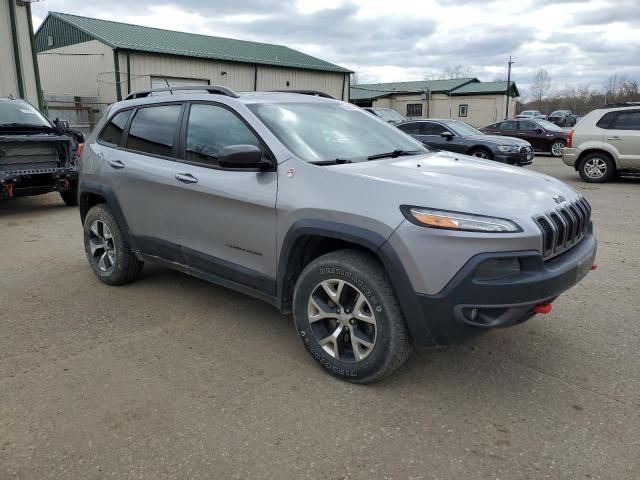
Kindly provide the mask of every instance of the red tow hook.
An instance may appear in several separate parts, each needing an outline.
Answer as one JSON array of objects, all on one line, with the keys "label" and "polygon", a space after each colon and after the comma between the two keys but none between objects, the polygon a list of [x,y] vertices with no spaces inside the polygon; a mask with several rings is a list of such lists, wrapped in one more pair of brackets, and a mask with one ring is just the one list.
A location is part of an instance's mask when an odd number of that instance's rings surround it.
[{"label": "red tow hook", "polygon": [[591,270],[596,270],[598,267],[599,266],[595,263],[591,266]]},{"label": "red tow hook", "polygon": [[552,310],[552,304],[550,303],[544,303],[536,306],[532,309],[533,312],[537,314],[547,314],[551,312]]},{"label": "red tow hook", "polygon": [[4,189],[6,193],[7,197],[7,198],[11,199],[13,198],[14,190],[14,184],[12,183],[8,183],[4,185]]},{"label": "red tow hook", "polygon": [[63,189],[68,190],[70,186],[70,182],[66,179],[63,179],[61,182]]}]

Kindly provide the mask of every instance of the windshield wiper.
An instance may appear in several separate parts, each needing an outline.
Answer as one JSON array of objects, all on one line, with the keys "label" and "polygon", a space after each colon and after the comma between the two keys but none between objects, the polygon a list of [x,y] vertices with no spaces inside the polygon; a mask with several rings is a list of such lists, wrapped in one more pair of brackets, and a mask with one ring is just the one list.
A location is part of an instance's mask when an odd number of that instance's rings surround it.
[{"label": "windshield wiper", "polygon": [[316,161],[308,162],[315,165],[337,165],[349,163],[354,163],[350,160],[337,158],[338,159]]},{"label": "windshield wiper", "polygon": [[400,156],[416,155],[424,152],[416,150],[393,150],[395,151],[378,154],[372,155],[366,158],[368,160],[372,160],[390,157],[391,158],[396,158]]}]

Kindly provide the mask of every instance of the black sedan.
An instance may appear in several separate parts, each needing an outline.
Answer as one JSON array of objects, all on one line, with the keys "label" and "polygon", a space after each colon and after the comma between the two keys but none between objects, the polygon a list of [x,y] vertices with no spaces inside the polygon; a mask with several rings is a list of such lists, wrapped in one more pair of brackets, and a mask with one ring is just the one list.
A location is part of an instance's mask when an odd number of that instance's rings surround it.
[{"label": "black sedan", "polygon": [[508,137],[487,135],[465,123],[457,120],[443,119],[431,119],[425,120],[407,121],[396,126],[400,129],[426,145],[437,149],[475,156],[481,158],[494,160],[503,163],[522,166],[533,163],[533,147],[526,141],[521,139]]}]

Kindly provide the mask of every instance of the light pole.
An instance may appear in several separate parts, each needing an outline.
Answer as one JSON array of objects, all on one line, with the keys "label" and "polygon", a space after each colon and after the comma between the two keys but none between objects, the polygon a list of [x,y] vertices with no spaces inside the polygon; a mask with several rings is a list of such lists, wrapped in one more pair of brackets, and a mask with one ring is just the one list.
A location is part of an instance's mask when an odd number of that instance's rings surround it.
[{"label": "light pole", "polygon": [[511,56],[509,57],[508,68],[507,91],[506,111],[505,118],[506,119],[508,119],[509,113],[509,99],[510,87],[511,71],[511,67],[514,62],[512,60]]}]

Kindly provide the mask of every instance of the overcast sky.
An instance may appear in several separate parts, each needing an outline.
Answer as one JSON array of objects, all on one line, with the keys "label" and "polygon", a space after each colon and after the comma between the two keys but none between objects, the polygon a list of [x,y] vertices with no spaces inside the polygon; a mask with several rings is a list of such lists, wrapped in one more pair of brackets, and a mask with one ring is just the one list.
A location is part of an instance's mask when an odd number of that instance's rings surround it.
[{"label": "overcast sky", "polygon": [[421,80],[456,64],[472,69],[475,76],[486,81],[505,79],[508,57],[512,54],[514,62],[512,77],[525,93],[535,72],[542,67],[549,71],[555,90],[570,84],[600,88],[609,75],[616,73],[640,80],[640,0],[392,0],[309,0],[287,1],[257,0],[114,0],[95,2],[76,0],[44,0],[33,5],[34,27],[39,25],[49,10],[176,30],[286,45],[356,71],[361,82]]}]

